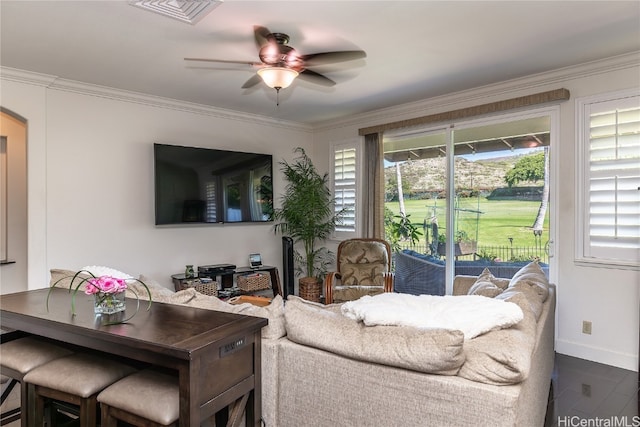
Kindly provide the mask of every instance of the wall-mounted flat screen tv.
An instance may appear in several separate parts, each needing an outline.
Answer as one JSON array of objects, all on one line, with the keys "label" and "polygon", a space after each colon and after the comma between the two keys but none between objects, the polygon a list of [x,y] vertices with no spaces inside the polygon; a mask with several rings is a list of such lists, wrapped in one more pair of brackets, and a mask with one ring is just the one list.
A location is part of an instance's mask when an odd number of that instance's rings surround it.
[{"label": "wall-mounted flat screen tv", "polygon": [[273,207],[272,168],[272,155],[161,144],[154,144],[155,204],[155,220],[157,225],[216,223],[263,222],[270,221]]}]

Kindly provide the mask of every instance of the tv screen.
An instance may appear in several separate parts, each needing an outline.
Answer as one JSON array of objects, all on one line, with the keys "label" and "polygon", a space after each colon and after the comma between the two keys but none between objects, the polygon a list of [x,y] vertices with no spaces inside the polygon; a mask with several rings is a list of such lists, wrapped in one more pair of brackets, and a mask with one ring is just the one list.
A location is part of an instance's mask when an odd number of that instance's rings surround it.
[{"label": "tv screen", "polygon": [[273,207],[272,168],[272,155],[161,144],[154,144],[155,204],[155,225],[214,223],[263,222],[270,221]]}]

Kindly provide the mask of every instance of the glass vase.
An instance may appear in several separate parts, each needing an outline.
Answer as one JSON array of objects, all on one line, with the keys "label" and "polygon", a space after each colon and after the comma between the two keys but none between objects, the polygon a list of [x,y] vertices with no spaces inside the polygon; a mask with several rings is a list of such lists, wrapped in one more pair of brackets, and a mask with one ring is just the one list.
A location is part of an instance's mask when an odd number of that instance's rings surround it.
[{"label": "glass vase", "polygon": [[100,292],[95,294],[94,295],[94,312],[97,314],[112,314],[124,311],[126,307],[125,302],[125,292],[113,293],[106,293]]}]

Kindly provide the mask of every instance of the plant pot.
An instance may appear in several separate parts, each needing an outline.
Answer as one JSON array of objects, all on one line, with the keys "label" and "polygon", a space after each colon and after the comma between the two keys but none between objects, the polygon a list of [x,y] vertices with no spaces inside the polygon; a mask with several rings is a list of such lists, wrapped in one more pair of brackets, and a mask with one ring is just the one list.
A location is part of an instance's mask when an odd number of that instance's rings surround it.
[{"label": "plant pot", "polygon": [[320,302],[321,292],[322,288],[321,283],[314,277],[305,277],[299,279],[299,296],[304,299],[309,301],[316,302]]}]

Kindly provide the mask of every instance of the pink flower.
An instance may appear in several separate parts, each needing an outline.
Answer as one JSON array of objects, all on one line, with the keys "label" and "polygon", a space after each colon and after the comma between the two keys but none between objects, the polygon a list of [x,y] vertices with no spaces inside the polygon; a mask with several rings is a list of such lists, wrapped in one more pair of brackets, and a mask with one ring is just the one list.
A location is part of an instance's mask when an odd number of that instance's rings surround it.
[{"label": "pink flower", "polygon": [[87,280],[87,285],[85,290],[85,294],[90,295],[98,293],[107,293],[111,294],[123,292],[127,289],[127,285],[125,280],[108,276],[101,276],[99,277],[94,277]]}]

